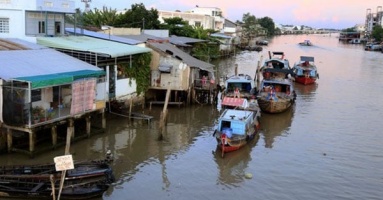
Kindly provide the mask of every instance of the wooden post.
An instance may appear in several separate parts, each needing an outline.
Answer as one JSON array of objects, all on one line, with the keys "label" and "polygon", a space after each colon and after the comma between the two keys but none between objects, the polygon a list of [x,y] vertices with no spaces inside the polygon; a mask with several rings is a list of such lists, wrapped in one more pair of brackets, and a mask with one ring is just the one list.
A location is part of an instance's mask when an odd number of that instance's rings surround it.
[{"label": "wooden post", "polygon": [[91,131],[91,119],[90,121],[91,117],[89,116],[88,116],[85,118],[86,122],[86,133],[88,136],[89,137],[90,137]]},{"label": "wooden post", "polygon": [[33,153],[35,149],[36,135],[35,131],[33,129],[30,133],[29,131],[29,152],[32,153]]},{"label": "wooden post", "polygon": [[105,129],[106,129],[106,122],[105,111],[102,111],[102,128]]},{"label": "wooden post", "polygon": [[263,56],[261,55],[259,60],[258,62],[257,71],[256,69],[257,83],[257,89],[259,92],[260,88],[259,88],[260,86],[260,79],[261,71],[260,73],[261,63],[262,59],[263,61]]},{"label": "wooden post", "polygon": [[71,138],[73,138],[74,126],[74,121],[73,119],[69,119],[68,123],[67,132],[66,144],[65,151],[65,155],[68,155],[70,151],[70,148]]},{"label": "wooden post", "polygon": [[8,152],[10,153],[13,147],[13,143],[12,145],[13,142],[12,131],[9,127],[7,130],[7,138]]},{"label": "wooden post", "polygon": [[162,134],[163,130],[166,125],[167,113],[167,108],[170,96],[171,91],[170,86],[167,90],[165,101],[164,107],[162,112],[161,114],[159,128],[159,134],[158,139],[161,140],[163,139],[163,135]]},{"label": "wooden post", "polygon": [[129,113],[129,118],[131,116],[133,104],[133,98],[130,98],[130,102]]},{"label": "wooden post", "polygon": [[[69,155],[70,153],[70,146],[72,135],[74,131],[74,121],[73,119],[69,119],[68,124],[67,130],[67,134],[65,150],[65,155]],[[64,170],[61,175],[59,191],[58,196],[58,198],[56,199],[60,200],[62,190],[66,174],[66,170]]]},{"label": "wooden post", "polygon": [[55,147],[57,144],[57,126],[52,126],[51,128],[52,142],[53,147]]}]

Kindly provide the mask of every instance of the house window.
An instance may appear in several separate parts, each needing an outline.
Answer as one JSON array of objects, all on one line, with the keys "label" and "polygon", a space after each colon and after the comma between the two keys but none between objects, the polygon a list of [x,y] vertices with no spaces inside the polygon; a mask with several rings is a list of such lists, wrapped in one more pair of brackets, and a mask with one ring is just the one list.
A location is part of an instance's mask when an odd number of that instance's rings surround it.
[{"label": "house window", "polygon": [[31,93],[31,101],[33,102],[40,101],[41,99],[41,89],[35,89],[37,90],[32,90]]},{"label": "house window", "polygon": [[197,21],[195,23],[196,28],[197,27],[201,27],[201,22]]},{"label": "house window", "polygon": [[45,33],[45,21],[39,21],[38,26],[39,26],[38,29],[38,33]]},{"label": "house window", "polygon": [[0,18],[0,33],[9,33],[9,18]]}]

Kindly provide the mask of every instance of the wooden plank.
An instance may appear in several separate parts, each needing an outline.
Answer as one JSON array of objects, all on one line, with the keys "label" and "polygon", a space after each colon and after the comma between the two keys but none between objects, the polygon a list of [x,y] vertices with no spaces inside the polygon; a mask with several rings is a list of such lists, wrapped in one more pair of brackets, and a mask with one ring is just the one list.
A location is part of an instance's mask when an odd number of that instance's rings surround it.
[{"label": "wooden plank", "polygon": [[44,184],[45,186],[45,182],[40,182],[38,185],[33,188],[30,192],[35,192],[40,189]]}]

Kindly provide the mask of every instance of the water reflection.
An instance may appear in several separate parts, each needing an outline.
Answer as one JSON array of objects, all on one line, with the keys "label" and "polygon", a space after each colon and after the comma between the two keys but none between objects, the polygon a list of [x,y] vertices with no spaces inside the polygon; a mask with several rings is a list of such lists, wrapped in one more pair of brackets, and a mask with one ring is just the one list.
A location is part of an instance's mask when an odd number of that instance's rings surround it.
[{"label": "water reflection", "polygon": [[318,83],[311,84],[309,85],[305,85],[297,83],[295,83],[294,86],[294,88],[298,97],[305,101],[309,101],[314,98],[314,96],[318,87]]},{"label": "water reflection", "polygon": [[261,128],[261,133],[263,134],[265,142],[265,147],[268,148],[272,148],[276,137],[280,136],[284,134],[289,134],[289,130],[291,126],[296,105],[293,105],[291,108],[282,113],[276,114],[274,114],[262,113],[262,116],[260,120]]},{"label": "water reflection", "polygon": [[245,178],[246,169],[250,168],[249,167],[249,163],[252,159],[251,156],[251,152],[254,147],[257,143],[260,137],[258,133],[255,138],[249,143],[240,149],[236,151],[225,154],[225,156],[223,159],[221,156],[220,150],[217,148],[215,152],[213,152],[214,160],[217,164],[219,172],[217,183],[228,186],[239,187],[241,182],[243,182]]}]

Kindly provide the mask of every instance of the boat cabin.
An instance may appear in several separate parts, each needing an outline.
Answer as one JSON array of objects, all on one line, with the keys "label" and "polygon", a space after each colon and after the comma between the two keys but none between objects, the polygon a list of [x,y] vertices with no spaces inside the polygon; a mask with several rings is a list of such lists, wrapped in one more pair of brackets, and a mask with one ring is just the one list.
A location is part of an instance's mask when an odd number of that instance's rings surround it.
[{"label": "boat cabin", "polygon": [[238,92],[245,94],[251,94],[252,92],[252,90],[255,86],[254,82],[251,77],[251,76],[244,74],[239,74],[237,75],[229,76],[225,82],[225,92],[226,94],[235,93],[236,90],[238,90]]},{"label": "boat cabin", "polygon": [[254,122],[254,116],[255,116],[254,112],[250,111],[242,110],[226,109],[221,115],[219,119],[218,130],[223,133],[229,138],[234,134],[240,135],[244,135],[246,134],[248,129],[249,129],[253,126]]}]

